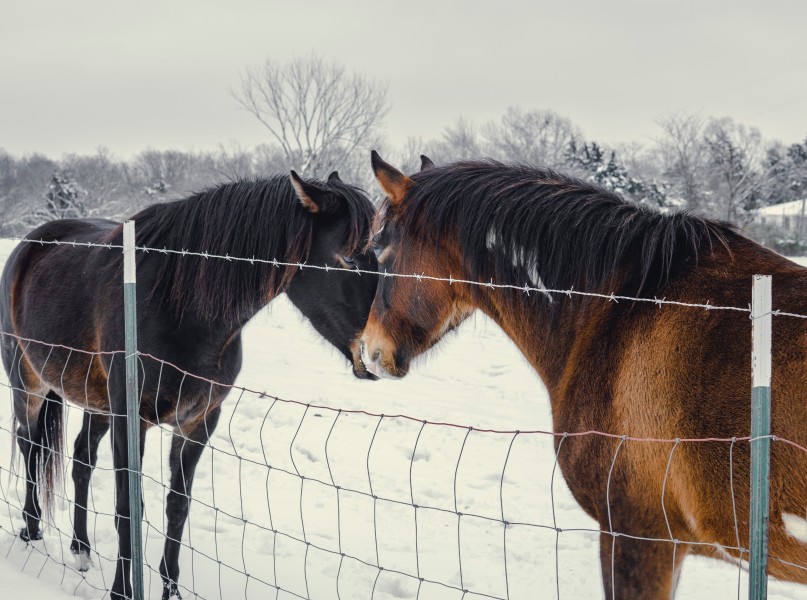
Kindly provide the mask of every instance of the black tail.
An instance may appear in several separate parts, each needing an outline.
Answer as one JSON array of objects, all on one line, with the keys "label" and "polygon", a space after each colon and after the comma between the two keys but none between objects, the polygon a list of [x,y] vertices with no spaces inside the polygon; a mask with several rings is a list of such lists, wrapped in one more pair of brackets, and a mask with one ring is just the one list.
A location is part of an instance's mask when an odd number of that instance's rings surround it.
[{"label": "black tail", "polygon": [[62,466],[64,457],[63,448],[63,399],[52,391],[49,391],[40,410],[38,418],[39,440],[31,440],[34,444],[38,445],[40,450],[37,461],[37,480],[44,513],[51,516],[53,501],[57,486],[62,486]]}]

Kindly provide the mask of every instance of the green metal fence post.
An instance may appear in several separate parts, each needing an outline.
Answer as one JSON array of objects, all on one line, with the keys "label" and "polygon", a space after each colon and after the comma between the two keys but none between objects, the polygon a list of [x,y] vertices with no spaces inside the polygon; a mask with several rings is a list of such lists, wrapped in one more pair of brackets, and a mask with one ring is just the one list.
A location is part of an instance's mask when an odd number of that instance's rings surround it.
[{"label": "green metal fence post", "polygon": [[754,275],[753,281],[751,317],[752,321],[752,380],[751,469],[749,593],[749,600],[763,600],[767,598],[767,581],[770,467],[771,381],[772,296],[771,275]]},{"label": "green metal fence post", "polygon": [[143,579],[142,530],[141,500],[140,427],[139,407],[136,302],[135,221],[125,221],[123,231],[125,338],[127,414],[128,463],[132,574],[134,600],[144,600]]}]

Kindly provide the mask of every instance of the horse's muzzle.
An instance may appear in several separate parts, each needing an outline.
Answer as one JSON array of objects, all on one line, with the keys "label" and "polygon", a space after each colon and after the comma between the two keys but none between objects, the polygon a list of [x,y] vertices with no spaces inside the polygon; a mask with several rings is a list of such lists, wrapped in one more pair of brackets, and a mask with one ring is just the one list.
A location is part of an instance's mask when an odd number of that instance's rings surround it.
[{"label": "horse's muzzle", "polygon": [[381,351],[376,349],[371,357],[366,348],[364,341],[361,341],[360,348],[361,359],[368,372],[379,378],[388,379],[399,379],[403,376],[394,373],[385,367],[381,358]]},{"label": "horse's muzzle", "polygon": [[361,344],[357,337],[350,345],[350,350],[353,374],[356,378],[373,381],[378,380],[379,377],[368,369],[363,359],[361,349]]}]

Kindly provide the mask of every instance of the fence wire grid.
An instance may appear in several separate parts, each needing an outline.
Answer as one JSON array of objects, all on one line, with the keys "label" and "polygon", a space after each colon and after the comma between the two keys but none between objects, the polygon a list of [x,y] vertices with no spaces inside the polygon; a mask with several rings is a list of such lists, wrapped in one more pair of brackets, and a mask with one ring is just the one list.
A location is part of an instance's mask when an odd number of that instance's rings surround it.
[{"label": "fence wire grid", "polygon": [[[475,428],[467,425],[339,408],[280,397],[241,386],[224,386],[230,389],[217,429],[199,463],[192,493],[187,496],[191,508],[181,544],[179,588],[183,596],[207,600],[231,598],[335,598],[512,599],[534,597],[536,588],[564,598],[564,588],[575,576],[563,571],[564,539],[578,538],[597,548],[601,534],[681,546],[710,546],[718,552],[736,551],[747,558],[749,550],[742,546],[734,490],[734,457],[739,444],[749,444],[759,438],[743,437],[687,439],[639,438],[598,431],[564,432]],[[649,538],[623,531],[559,522],[556,490],[564,486],[557,462],[568,440],[590,436],[611,437],[614,449],[608,480],[609,495],[612,472],[627,445],[653,443],[669,448],[660,501],[669,536]],[[53,490],[57,506],[52,515],[43,515],[44,540],[28,544],[19,539],[26,477],[21,461],[0,452],[0,498],[8,517],[0,522],[6,559],[15,556],[26,572],[58,579],[62,587],[82,595],[109,597],[117,550],[114,522],[114,477],[108,440],[102,440],[86,508],[94,568],[83,573],[69,552],[75,503],[63,488]],[[730,457],[726,483],[730,488],[736,544],[705,543],[676,537],[666,512],[667,479],[680,446],[694,444],[715,446]],[[165,459],[174,437],[191,444],[172,423],[160,423],[158,436],[148,435],[143,466],[145,584],[152,595],[163,588],[158,568],[165,536],[165,499],[171,477]],[[683,308],[750,312],[750,308],[627,297],[407,274],[381,273],[385,276],[444,281],[543,293],[594,296],[614,301],[646,301]],[[76,461],[71,444],[81,426],[84,410],[66,402],[62,480],[67,482]],[[96,356],[125,354],[120,350],[100,353],[31,339],[0,330],[0,336],[14,338],[23,350],[33,344],[70,351],[61,369],[67,370],[72,353]],[[140,247],[138,251],[192,255],[214,260],[244,261],[330,270],[334,267]],[[182,370],[159,357],[138,353],[139,361],[150,360],[208,385],[211,397],[218,382]],[[538,489],[549,487],[549,504],[523,502]],[[0,424],[0,449],[12,447],[14,431]],[[807,449],[791,441],[766,435],[773,442],[807,455]],[[541,448],[555,456],[551,464],[536,465],[533,458]],[[743,560],[737,563],[737,598],[742,597]],[[121,252],[122,246],[59,242],[63,245],[101,247]],[[770,559],[807,571],[807,565],[795,565],[773,555]],[[772,315],[803,318],[807,316],[773,310]],[[0,385],[14,391],[4,377]],[[36,397],[36,390],[19,390]],[[12,239],[32,243],[54,242]]]}]

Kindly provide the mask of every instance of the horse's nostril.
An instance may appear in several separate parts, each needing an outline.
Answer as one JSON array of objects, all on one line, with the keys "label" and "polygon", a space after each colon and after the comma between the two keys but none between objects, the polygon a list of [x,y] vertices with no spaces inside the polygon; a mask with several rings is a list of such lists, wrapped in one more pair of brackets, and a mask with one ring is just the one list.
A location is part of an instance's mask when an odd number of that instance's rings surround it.
[{"label": "horse's nostril", "polygon": [[381,353],[381,351],[380,350],[376,350],[372,357],[372,361],[375,362],[379,360]]}]

